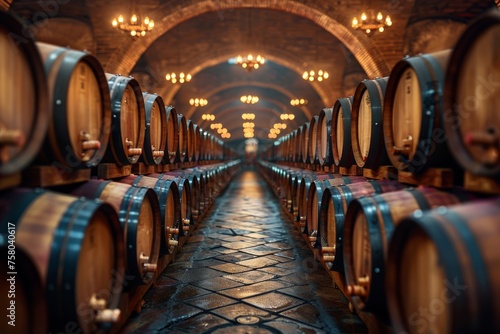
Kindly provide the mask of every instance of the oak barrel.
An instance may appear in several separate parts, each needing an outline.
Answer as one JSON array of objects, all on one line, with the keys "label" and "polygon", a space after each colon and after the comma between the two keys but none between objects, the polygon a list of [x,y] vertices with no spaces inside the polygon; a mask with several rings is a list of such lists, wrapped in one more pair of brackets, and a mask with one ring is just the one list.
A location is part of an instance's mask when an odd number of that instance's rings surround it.
[{"label": "oak barrel", "polygon": [[353,153],[356,163],[359,167],[371,169],[376,169],[381,166],[390,164],[384,143],[383,136],[383,108],[384,96],[387,84],[388,77],[366,80],[359,83],[354,94],[351,112],[351,141]]},{"label": "oak barrel", "polygon": [[318,161],[321,166],[329,166],[333,164],[332,145],[332,139],[331,141],[332,134],[336,131],[332,130],[332,115],[333,111],[332,108],[324,108],[320,113],[318,119],[318,141],[317,145],[318,149]]},{"label": "oak barrel", "polygon": [[460,165],[474,174],[499,178],[500,174],[500,114],[497,109],[500,104],[500,95],[498,91],[500,79],[500,67],[497,60],[498,38],[498,32],[500,28],[500,14],[496,8],[469,25],[456,44],[451,55],[447,69],[444,90],[444,124],[450,150]]},{"label": "oak barrel", "polygon": [[141,175],[130,175],[119,180],[119,182],[125,183],[133,186],[151,188],[156,194],[158,199],[161,219],[161,229],[159,233],[161,241],[159,249],[160,255],[169,254],[173,252],[179,245],[179,238],[183,236],[184,232],[180,225],[181,217],[179,191],[176,183],[172,180],[165,180],[154,177]]},{"label": "oak barrel", "polygon": [[496,198],[447,207],[442,207],[426,212],[417,212],[401,222],[396,228],[390,243],[387,264],[386,284],[388,304],[391,320],[396,332],[417,333],[500,333],[500,276],[499,272],[500,254],[497,249],[500,242],[500,199]]},{"label": "oak barrel", "polygon": [[154,192],[148,189],[106,180],[91,180],[70,190],[71,195],[87,197],[93,199],[100,199],[111,205],[118,214],[126,247],[125,257],[127,273],[130,279],[128,288],[138,284],[147,284],[151,282],[156,272],[159,255],[161,238],[161,225],[159,204]]},{"label": "oak barrel", "polygon": [[165,111],[167,118],[167,148],[168,154],[165,154],[163,162],[166,164],[172,164],[176,162],[176,158],[178,154],[179,137],[178,122],[177,112],[175,108],[171,106],[166,106]]},{"label": "oak barrel", "polygon": [[195,136],[194,123],[190,120],[186,120],[187,134],[186,138],[187,144],[187,157],[186,161],[191,162],[195,161],[195,154],[196,156],[195,147]]},{"label": "oak barrel", "polygon": [[360,309],[377,313],[383,316],[387,316],[384,282],[385,276],[385,264],[389,242],[395,227],[403,219],[416,210],[426,210],[439,206],[444,206],[459,203],[459,198],[454,194],[442,191],[429,187],[419,187],[406,189],[353,200],[348,207],[345,217],[344,228],[344,267],[347,286],[347,292],[350,296],[353,303]]},{"label": "oak barrel", "polygon": [[134,78],[117,75],[106,74],[110,91],[111,98],[112,124],[110,135],[110,143],[106,155],[106,162],[111,162],[121,166],[137,163],[143,152],[145,133],[145,111],[144,100],[142,92],[138,82]]},{"label": "oak barrel", "polygon": [[192,122],[194,135],[193,140],[193,148],[192,161],[198,162],[201,158],[202,146],[203,146],[202,139],[202,133],[203,131],[201,127],[196,124],[196,123]]},{"label": "oak barrel", "polygon": [[345,98],[341,98],[335,101],[332,113],[332,120],[331,124],[332,128],[331,144],[333,154],[333,158],[335,165],[348,168],[356,164],[352,151],[351,134],[351,110],[353,101],[353,97],[349,97]]},{"label": "oak barrel", "polygon": [[296,181],[296,185],[294,185],[294,189],[295,193],[297,206],[298,210],[297,221],[299,221],[301,227],[305,227],[307,219],[307,204],[309,189],[312,184],[315,180],[321,180],[325,179],[334,178],[340,175],[331,173],[321,172],[305,171]]},{"label": "oak barrel", "polygon": [[327,187],[323,192],[319,214],[317,242],[315,246],[320,249],[320,256],[323,262],[332,270],[340,272],[344,272],[343,257],[344,223],[345,213],[351,201],[355,199],[376,194],[402,190],[405,186],[395,181],[385,180],[368,180],[365,182],[361,182],[332,187]]},{"label": "oak barrel", "polygon": [[87,200],[40,189],[31,189],[17,188],[3,193],[0,197],[0,226],[5,230],[9,222],[16,225],[16,247],[22,248],[33,260],[41,278],[49,312],[49,332],[64,332],[67,323],[86,334],[108,329],[118,320],[120,313],[118,307],[123,284],[124,270],[124,244],[122,230],[116,213],[112,206],[96,200]]},{"label": "oak barrel", "polygon": [[23,43],[16,43],[16,38],[22,38],[23,24],[7,13],[0,11],[0,75],[2,79],[0,85],[0,175],[12,174],[21,170],[31,163],[38,154],[47,131],[51,112],[48,102],[48,91],[45,73],[39,52],[32,40],[23,38]]},{"label": "oak barrel", "polygon": [[146,125],[145,130],[143,151],[142,153],[141,160],[148,165],[157,165],[161,163],[165,155],[167,136],[167,119],[163,100],[160,95],[155,94],[143,93],[145,108],[145,119]]},{"label": "oak barrel", "polygon": [[178,128],[178,148],[176,161],[182,163],[188,161],[189,151],[189,136],[187,124],[187,121],[184,115],[180,114],[177,114]]},{"label": "oak barrel", "polygon": [[317,147],[318,149],[318,123],[319,117],[320,116],[316,115],[311,118],[309,127],[308,142],[308,153],[309,157],[308,159],[311,164],[315,164],[319,163],[318,156]]},{"label": "oak barrel", "polygon": [[25,249],[16,243],[15,238],[15,225],[11,223],[9,226],[3,226],[0,235],[0,253],[3,259],[0,263],[0,290],[2,293],[0,296],[0,306],[4,312],[4,318],[0,325],[0,331],[3,333],[22,334],[36,334],[41,332],[48,333],[48,315],[47,302],[43,287],[42,280],[36,266],[35,261]]},{"label": "oak barrel", "polygon": [[300,146],[301,150],[301,154],[302,160],[299,162],[306,163],[311,163],[310,159],[309,158],[309,142],[310,122],[307,122],[301,126],[302,130],[301,133],[302,133]]},{"label": "oak barrel", "polygon": [[108,145],[111,117],[109,90],[104,72],[97,58],[85,52],[70,49],[44,43],[36,42],[37,46],[43,60],[48,82],[49,96],[49,104],[52,110],[52,115],[43,150],[39,159],[40,163],[49,164],[55,161],[62,166],[70,168],[84,168],[96,166],[103,158]]},{"label": "oak barrel", "polygon": [[452,50],[446,50],[438,52],[405,58],[395,64],[388,81],[385,96],[383,115],[384,119],[384,136],[387,153],[392,165],[399,169],[417,174],[430,167],[453,167],[454,160],[449,152],[444,127],[442,95],[446,68]]}]

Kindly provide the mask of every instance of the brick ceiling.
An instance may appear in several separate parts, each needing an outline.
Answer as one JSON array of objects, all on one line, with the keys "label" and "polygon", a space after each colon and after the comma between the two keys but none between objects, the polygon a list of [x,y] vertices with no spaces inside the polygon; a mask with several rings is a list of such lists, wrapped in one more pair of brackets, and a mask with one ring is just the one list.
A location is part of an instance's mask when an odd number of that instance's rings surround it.
[{"label": "brick ceiling", "polygon": [[[31,22],[36,40],[88,50],[96,55],[107,72],[127,75],[131,74],[138,79],[143,90],[160,94],[166,102],[175,106],[178,111],[207,130],[210,124],[201,119],[201,113],[208,112],[216,115],[216,122],[222,123],[232,135],[228,141],[237,145],[243,138],[241,113],[249,112],[256,113],[256,137],[268,143],[267,133],[282,112],[293,113],[297,116],[282,133],[287,133],[319,113],[322,108],[332,106],[336,99],[352,94],[354,88],[360,79],[389,75],[393,65],[407,53],[430,52],[436,49],[451,47],[466,23],[494,4],[493,1],[434,1],[392,0],[388,1],[330,0],[150,0],[136,1],[136,11],[155,20],[155,28],[146,37],[135,39],[112,28],[110,23],[114,17],[121,13],[125,16],[132,11],[133,2],[116,0],[77,0],[19,1],[13,0],[10,9]],[[394,24],[384,32],[369,36],[350,27],[352,17],[358,15],[365,8],[375,8],[391,15]],[[249,73],[236,65],[228,63],[228,59],[247,52],[259,53],[266,57],[267,63],[259,69]],[[321,68],[330,72],[330,78],[322,83],[310,83],[301,78],[302,71]],[[168,83],[165,79],[166,72],[190,72],[193,76],[192,82],[181,85]],[[257,94],[261,99],[255,106],[241,104],[239,97],[245,94]],[[202,108],[192,108],[188,102],[191,97],[206,97],[210,103]],[[303,108],[292,107],[289,102],[292,97],[308,98],[309,104]],[[432,31],[429,27],[429,20],[433,20]],[[8,6],[10,1],[4,1],[2,7]]]}]

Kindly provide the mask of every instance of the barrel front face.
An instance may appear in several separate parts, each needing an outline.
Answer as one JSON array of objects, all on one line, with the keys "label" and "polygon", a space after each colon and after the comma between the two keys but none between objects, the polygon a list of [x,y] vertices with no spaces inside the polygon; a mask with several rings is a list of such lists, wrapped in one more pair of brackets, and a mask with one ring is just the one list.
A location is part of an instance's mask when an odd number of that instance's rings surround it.
[{"label": "barrel front face", "polygon": [[9,174],[19,171],[28,165],[37,155],[43,142],[48,127],[50,115],[48,101],[48,92],[45,74],[38,50],[31,40],[27,40],[23,43],[19,43],[16,47],[9,34],[22,35],[22,24],[4,12],[0,12],[0,75],[2,79],[2,85],[0,89],[0,174]]},{"label": "barrel front face", "polygon": [[302,132],[301,141],[302,139],[301,146],[301,150],[302,162],[305,163],[310,163],[309,156],[309,138],[310,126],[310,122],[306,122],[302,127]]},{"label": "barrel front face", "polygon": [[317,163],[318,161],[317,152],[317,148],[318,126],[318,121],[319,117],[316,115],[311,119],[310,123],[309,132],[308,137],[309,135],[308,145],[309,145],[308,149],[309,159],[310,163]]},{"label": "barrel front face", "polygon": [[111,146],[108,150],[108,162],[113,162],[119,165],[128,165],[136,163],[142,154],[143,150],[145,133],[145,109],[143,95],[138,83],[134,78],[107,74],[108,82],[110,89],[113,119],[111,135]]},{"label": "barrel front face", "polygon": [[398,158],[401,155],[409,160],[413,159],[417,150],[420,134],[422,119],[422,103],[421,98],[422,94],[417,74],[413,68],[407,68],[402,74],[397,85],[392,108],[392,118],[391,122],[392,128],[392,138],[394,143],[392,148],[388,148],[389,156],[394,166],[398,167],[402,164]]},{"label": "barrel front face", "polygon": [[338,166],[345,167],[350,167],[356,163],[352,152],[351,137],[351,110],[353,97],[348,98],[342,98],[337,100],[333,108],[332,119],[332,128],[335,128],[335,131],[332,131],[332,136],[331,138],[334,163]]},{"label": "barrel front face", "polygon": [[167,253],[173,253],[178,244],[179,236],[183,234],[182,231],[177,231],[182,228],[180,222],[181,218],[180,203],[178,188],[174,181],[165,180],[165,187],[168,191],[167,199],[165,205],[164,231],[165,241],[164,248]]},{"label": "barrel front face", "polygon": [[445,126],[450,148],[455,157],[462,166],[473,173],[485,176],[500,176],[500,116],[497,110],[500,100],[500,95],[497,91],[500,78],[500,68],[497,61],[497,38],[500,27],[500,17],[495,13],[490,13],[467,29],[458,42],[451,57],[446,79],[445,90],[445,105],[446,115]]},{"label": "barrel front face", "polygon": [[178,153],[179,137],[177,114],[176,110],[172,106],[168,106],[165,110],[167,118],[167,148],[168,154],[165,154],[163,162],[167,164],[171,164],[175,162],[176,157]]},{"label": "barrel front face", "polygon": [[[335,135],[336,141],[335,145],[336,151],[335,157],[336,162],[340,161],[340,157],[343,155],[345,138],[345,129],[343,119],[343,111],[341,107],[340,108],[336,116],[336,131]],[[349,128],[348,131],[350,130]]]},{"label": "barrel front face", "polygon": [[149,165],[153,165],[160,164],[165,154],[167,135],[167,126],[166,115],[164,111],[164,104],[162,98],[155,94],[148,94],[144,93],[146,123],[144,144],[142,160]]},{"label": "barrel front face", "polygon": [[191,162],[195,160],[195,135],[194,124],[191,120],[187,120],[186,122],[187,130],[187,161]]},{"label": "barrel front face", "polygon": [[318,120],[318,137],[317,141],[318,151],[318,158],[319,162],[322,166],[329,165],[333,164],[332,149],[331,144],[332,126],[332,108],[324,108],[320,113]]},{"label": "barrel front face", "polygon": [[178,153],[177,162],[186,162],[188,158],[188,131],[186,119],[182,114],[177,114],[178,120]]},{"label": "barrel front face", "polygon": [[37,46],[44,61],[48,80],[50,104],[52,108],[52,117],[45,147],[42,153],[42,163],[48,163],[56,160],[66,166],[73,168],[86,168],[96,166],[103,158],[108,145],[111,120],[110,101],[109,90],[104,72],[99,62],[95,57],[83,52],[43,43],[37,41]]},{"label": "barrel front face", "polygon": [[372,120],[371,101],[370,96],[368,90],[365,90],[362,95],[359,110],[357,128],[357,140],[359,144],[359,153],[361,154],[362,166],[367,159],[370,151],[371,135],[372,137],[371,128]]}]

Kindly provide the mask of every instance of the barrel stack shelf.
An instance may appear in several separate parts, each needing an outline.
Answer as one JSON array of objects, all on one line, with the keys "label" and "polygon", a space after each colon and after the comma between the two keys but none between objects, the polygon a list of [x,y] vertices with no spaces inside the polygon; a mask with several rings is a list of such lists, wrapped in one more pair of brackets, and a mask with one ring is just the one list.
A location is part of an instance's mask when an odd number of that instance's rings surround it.
[{"label": "barrel stack shelf", "polygon": [[[500,241],[500,126],[498,120],[500,96],[484,79],[499,78],[500,72],[494,46],[499,43],[500,13],[495,10],[484,15],[467,27],[453,49],[404,58],[395,65],[389,76],[360,82],[353,97],[340,97],[333,107],[324,109],[309,121],[278,140],[261,154],[258,168],[282,204],[284,210],[313,253],[348,300],[351,308],[366,324],[370,333],[428,332],[443,333],[465,332],[476,333],[500,331],[500,279],[498,275],[500,259],[498,248]],[[439,311],[423,324],[417,320],[422,308],[439,307]],[[441,291],[453,293],[453,303],[442,302]],[[449,289],[451,283],[455,287],[467,287],[467,292]]]},{"label": "barrel stack shelf", "polygon": [[[210,209],[216,197],[228,184],[240,167],[240,160],[224,143],[165,104],[161,96],[144,92],[133,77],[105,73],[97,58],[85,52],[39,42],[11,43],[9,33],[22,35],[23,24],[4,11],[0,11],[0,72],[2,76],[0,100],[0,247],[7,254],[9,229],[15,229],[17,266],[16,297],[16,313],[20,319],[25,319],[20,332],[64,332],[68,323],[85,333],[104,332],[117,333],[133,312],[141,310],[144,295],[179,251]],[[2,322],[0,332],[7,333],[6,322]]]}]

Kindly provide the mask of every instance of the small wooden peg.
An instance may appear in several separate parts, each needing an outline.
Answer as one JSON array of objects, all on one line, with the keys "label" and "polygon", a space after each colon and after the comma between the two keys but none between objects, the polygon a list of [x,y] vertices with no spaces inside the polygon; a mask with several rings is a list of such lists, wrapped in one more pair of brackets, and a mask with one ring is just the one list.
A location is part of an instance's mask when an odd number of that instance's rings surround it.
[{"label": "small wooden peg", "polygon": [[153,157],[163,157],[164,155],[164,151],[158,150],[153,150],[152,153]]},{"label": "small wooden peg", "polygon": [[19,130],[10,130],[0,129],[0,146],[8,145],[12,146],[21,147],[23,146],[26,140],[24,134]]},{"label": "small wooden peg", "polygon": [[169,246],[178,246],[178,241],[176,240],[171,239],[169,240],[168,241]]},{"label": "small wooden peg", "polygon": [[121,311],[118,309],[104,309],[106,310],[102,310],[98,311],[95,317],[95,321],[101,323],[114,323],[118,321],[119,320]]},{"label": "small wooden peg", "polygon": [[129,148],[127,152],[128,154],[128,156],[141,155],[142,153],[142,148]]},{"label": "small wooden peg", "polygon": [[167,230],[169,234],[177,234],[175,235],[179,234],[179,230],[178,228],[168,227],[167,226]]},{"label": "small wooden peg", "polygon": [[82,151],[97,150],[101,147],[101,145],[100,141],[96,140],[85,140],[87,141],[82,141]]},{"label": "small wooden peg", "polygon": [[325,246],[321,247],[322,254],[323,253],[335,253],[335,249],[336,249],[335,247]]}]

